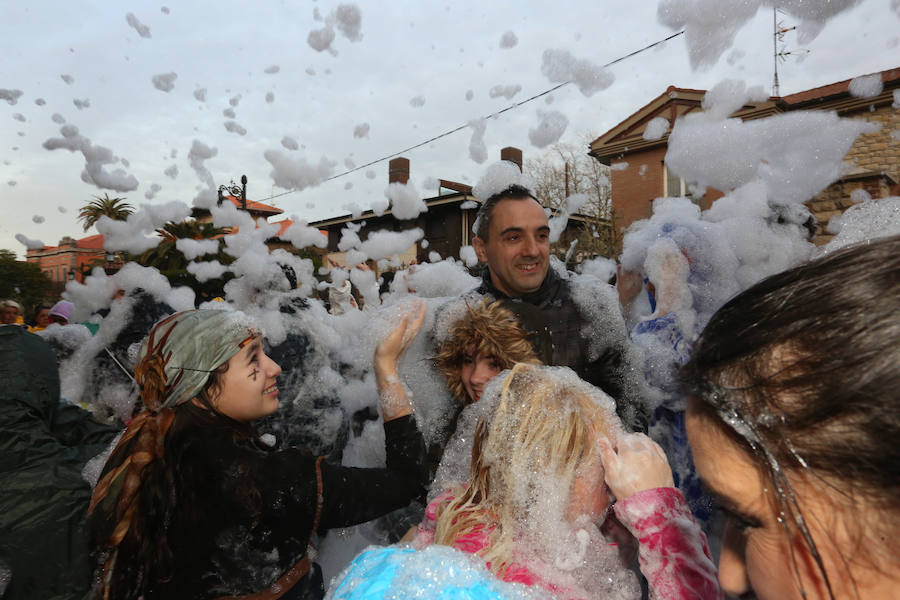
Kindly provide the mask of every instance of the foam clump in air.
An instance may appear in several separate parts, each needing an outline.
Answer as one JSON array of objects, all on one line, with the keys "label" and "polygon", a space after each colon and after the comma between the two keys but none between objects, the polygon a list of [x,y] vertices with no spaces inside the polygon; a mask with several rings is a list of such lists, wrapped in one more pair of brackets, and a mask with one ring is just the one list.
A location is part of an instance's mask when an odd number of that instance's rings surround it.
[{"label": "foam clump in air", "polygon": [[857,77],[851,80],[849,84],[849,91],[852,96],[862,98],[872,98],[879,95],[883,89],[883,85],[880,74],[874,74],[872,75],[865,75]]},{"label": "foam clump in air", "polygon": [[39,250],[46,246],[41,240],[33,239],[29,238],[22,233],[15,234],[15,239],[25,246],[30,250]]},{"label": "foam clump in air", "polygon": [[555,83],[573,82],[585,97],[591,97],[597,92],[608,88],[614,81],[614,75],[608,71],[586,59],[575,58],[569,51],[561,49],[548,49],[543,52],[541,71],[550,82]]},{"label": "foam clump in air", "polygon": [[217,201],[217,197],[216,186],[211,173],[205,166],[205,161],[218,155],[218,149],[207,145],[199,140],[194,139],[188,154],[188,161],[200,181],[206,184],[206,189],[200,189],[193,200],[193,204],[199,208],[211,208]]},{"label": "foam clump in air", "polygon": [[359,244],[359,250],[365,254],[367,258],[375,260],[383,259],[395,254],[401,254],[423,237],[424,233],[419,227],[399,232],[381,230],[370,233],[365,241]]},{"label": "foam clump in air", "polygon": [[492,196],[507,189],[513,185],[520,185],[535,194],[535,186],[533,180],[522,173],[517,165],[509,161],[499,161],[489,166],[485,172],[473,188],[473,195],[485,201]]},{"label": "foam clump in air", "polygon": [[675,31],[684,30],[692,69],[707,68],[716,63],[721,55],[731,47],[738,32],[762,9],[777,8],[798,20],[798,42],[802,45],[809,44],[832,18],[859,3],[859,0],[832,0],[828,2],[810,2],[802,0],[662,0],[657,7],[657,21]]},{"label": "foam clump in air", "polygon": [[642,136],[644,140],[656,140],[661,139],[668,130],[669,126],[669,121],[663,117],[657,117],[649,121]]},{"label": "foam clump in air", "polygon": [[294,159],[275,149],[271,149],[264,152],[264,157],[272,166],[271,177],[275,185],[282,188],[291,190],[293,189],[300,190],[319,185],[325,179],[331,176],[337,163],[324,156],[320,158],[318,164],[311,164],[301,157]]},{"label": "foam clump in air", "polygon": [[590,200],[589,196],[585,194],[572,194],[566,198],[557,215],[549,219],[550,235],[550,243],[556,243],[565,229],[570,215],[575,214]]},{"label": "foam clump in air", "polygon": [[755,97],[757,91],[745,89],[742,83],[722,82],[707,93],[713,100],[704,102],[705,111],[686,115],[677,121],[668,139],[667,167],[695,186],[700,194],[706,186],[727,191],[752,183],[761,183],[768,198],[779,204],[803,203],[844,174],[843,159],[858,135],[877,131],[877,125],[858,119],[842,119],[836,113],[821,111],[799,111],[746,121],[727,117],[745,102]]},{"label": "foam clump in air", "polygon": [[539,120],[536,126],[528,131],[529,142],[538,148],[544,148],[558,141],[565,131],[569,122],[566,116],[558,111],[547,111],[537,110]]},{"label": "foam clump in air", "polygon": [[327,236],[317,229],[309,226],[303,219],[294,219],[294,223],[284,232],[279,236],[283,239],[289,240],[295,248],[301,249],[310,246],[314,246],[320,248],[324,248],[327,244]]},{"label": "foam clump in air", "polygon": [[466,267],[470,268],[475,266],[478,262],[477,256],[473,247],[469,245],[460,247],[460,259],[465,263]]},{"label": "foam clump in air", "polygon": [[329,27],[324,27],[310,31],[307,37],[307,42],[309,46],[318,52],[329,51],[336,53],[331,47],[331,45],[335,38],[335,33],[333,29]]},{"label": "foam clump in air", "polygon": [[6,89],[0,88],[0,100],[4,100],[10,105],[15,105],[23,94],[23,90],[13,89]]},{"label": "foam clump in air", "polygon": [[176,249],[182,253],[187,260],[191,261],[208,254],[217,254],[219,247],[219,240],[213,239],[205,239],[197,240],[189,238],[181,238],[176,241]]},{"label": "foam clump in air", "polygon": [[490,88],[489,93],[489,97],[492,98],[502,97],[510,101],[522,88],[521,85],[515,84],[503,85],[499,84]]},{"label": "foam clump in air", "polygon": [[358,124],[354,126],[353,133],[353,137],[358,139],[369,138],[370,126],[368,122],[364,122]]},{"label": "foam clump in air", "polygon": [[359,42],[363,37],[361,32],[362,22],[361,12],[358,6],[352,3],[347,3],[343,4],[339,4],[330,16],[339,32],[345,37],[352,42]]},{"label": "foam clump in air", "polygon": [[414,290],[417,296],[428,298],[438,298],[456,296],[473,289],[480,284],[480,280],[468,273],[463,263],[455,261],[450,257],[446,259],[417,265],[406,277],[407,284]]},{"label": "foam clump in air", "polygon": [[515,47],[518,43],[518,38],[513,31],[507,31],[502,34],[499,43],[499,47],[505,49],[509,49]]},{"label": "foam clump in air", "polygon": [[230,120],[225,122],[224,121],[224,126],[227,131],[243,136],[247,134],[247,130],[238,123],[234,121]]},{"label": "foam clump in air", "polygon": [[399,220],[414,219],[420,214],[428,210],[421,196],[413,183],[407,183],[393,182],[385,189],[384,194],[390,202],[393,216]]},{"label": "foam clump in air", "polygon": [[173,71],[168,73],[159,74],[152,76],[152,83],[155,88],[161,91],[168,93],[174,89],[174,83],[177,78],[177,74]]},{"label": "foam clump in air", "polygon": [[104,215],[96,223],[97,230],[104,235],[104,247],[111,251],[124,251],[136,254],[140,254],[149,249],[157,246],[160,239],[155,233],[157,229],[162,227],[168,222],[180,222],[190,216],[190,208],[182,202],[171,202],[166,204],[156,205],[142,205],[140,209],[131,215],[124,221],[114,220]]},{"label": "foam clump in air", "polygon": [[161,185],[156,183],[152,183],[149,189],[145,193],[145,199],[151,200],[155,198],[156,194],[162,189]]},{"label": "foam clump in air", "polygon": [[140,22],[134,14],[130,12],[126,14],[126,21],[130,27],[131,27],[138,33],[140,37],[148,39],[152,37],[149,27]]},{"label": "foam clump in air", "polygon": [[488,154],[486,145],[484,141],[484,136],[486,131],[487,123],[484,118],[470,121],[468,124],[472,131],[472,135],[470,139],[469,150],[469,156],[475,163],[482,164],[487,160]]},{"label": "foam clump in air", "polygon": [[90,139],[80,134],[78,128],[73,125],[65,124],[60,128],[61,138],[49,138],[43,143],[43,147],[48,150],[65,149],[71,152],[80,152],[86,161],[81,176],[82,181],[92,184],[99,188],[112,190],[118,192],[129,192],[137,189],[139,184],[137,179],[132,175],[127,174],[123,169],[116,169],[110,172],[106,169],[105,165],[113,164],[118,160],[109,148],[93,144]]},{"label": "foam clump in air", "polygon": [[216,260],[197,262],[193,261],[189,262],[186,268],[188,272],[196,277],[197,281],[202,283],[212,279],[220,278],[223,274],[229,270],[229,267],[221,264]]}]

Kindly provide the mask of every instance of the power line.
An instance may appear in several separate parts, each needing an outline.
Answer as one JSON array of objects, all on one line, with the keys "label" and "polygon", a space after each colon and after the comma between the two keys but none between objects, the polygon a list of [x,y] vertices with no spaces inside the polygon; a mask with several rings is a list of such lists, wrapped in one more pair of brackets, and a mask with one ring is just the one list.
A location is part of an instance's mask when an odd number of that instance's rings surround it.
[{"label": "power line", "polygon": [[[322,180],[322,183],[342,177],[411,151],[458,132],[469,127],[469,122],[435,136],[424,141],[345,171]],[[566,81],[482,118],[485,119],[495,117],[533,101],[572,83],[571,81]],[[684,33],[684,29],[678,32],[618,58],[603,65],[602,68],[606,68],[625,60],[666,42]],[[273,195],[259,201],[270,200],[302,190],[293,189],[282,193]]]}]

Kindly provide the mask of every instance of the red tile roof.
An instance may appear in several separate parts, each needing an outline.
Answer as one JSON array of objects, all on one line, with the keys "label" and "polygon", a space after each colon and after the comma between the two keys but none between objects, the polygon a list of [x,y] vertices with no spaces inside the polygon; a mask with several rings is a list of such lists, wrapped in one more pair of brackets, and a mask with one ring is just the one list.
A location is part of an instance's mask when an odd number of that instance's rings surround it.
[{"label": "red tile roof", "polygon": [[[283,213],[283,210],[260,202],[254,201],[247,199],[247,211],[263,214],[267,216],[275,215]],[[239,208],[241,207],[241,199],[231,195],[226,195],[225,198],[229,200],[234,205]]]},{"label": "red tile roof", "polygon": [[[796,104],[837,95],[844,93],[849,93],[849,84],[851,79],[837,82],[782,97],[781,100],[788,104]],[[891,82],[900,79],[900,67],[895,68],[871,74],[880,74],[883,83]]]},{"label": "red tile roof", "polygon": [[76,247],[87,249],[104,249],[104,237],[101,233],[96,235],[90,236],[76,240]]},{"label": "red tile roof", "polygon": [[[272,222],[271,224],[279,225],[279,231],[272,237],[276,238],[280,238],[287,230],[291,226],[296,222],[290,219],[284,219],[284,220]],[[319,232],[328,237],[328,229],[319,229]]]},{"label": "red tile roof", "polygon": [[[104,238],[102,234],[97,234],[76,240],[74,246],[76,248],[92,250],[104,250]],[[40,250],[36,250],[36,252],[51,252],[59,249],[62,246],[51,246],[45,245]]]},{"label": "red tile roof", "polygon": [[294,222],[290,219],[285,219],[281,221],[277,221],[273,223],[279,225],[279,230],[274,237],[280,237]]}]

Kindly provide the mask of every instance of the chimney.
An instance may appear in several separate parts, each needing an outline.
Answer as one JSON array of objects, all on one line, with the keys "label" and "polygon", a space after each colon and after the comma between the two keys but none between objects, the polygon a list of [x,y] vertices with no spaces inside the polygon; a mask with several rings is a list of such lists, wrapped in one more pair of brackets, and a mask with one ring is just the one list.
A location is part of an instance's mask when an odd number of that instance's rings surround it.
[{"label": "chimney", "polygon": [[410,163],[409,159],[402,157],[398,157],[389,161],[389,183],[397,183],[408,184],[410,173]]},{"label": "chimney", "polygon": [[503,160],[515,163],[521,172],[523,167],[523,155],[522,150],[514,147],[506,147],[501,149],[500,159]]}]

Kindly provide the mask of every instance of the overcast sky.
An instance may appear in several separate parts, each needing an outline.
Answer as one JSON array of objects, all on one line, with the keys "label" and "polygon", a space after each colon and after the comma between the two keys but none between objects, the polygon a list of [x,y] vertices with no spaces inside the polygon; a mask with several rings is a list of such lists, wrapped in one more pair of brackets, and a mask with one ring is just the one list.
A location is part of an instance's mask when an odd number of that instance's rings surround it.
[{"label": "overcast sky", "polygon": [[[346,35],[337,27],[329,50],[318,52],[308,42],[309,32],[324,28],[340,2],[149,2],[134,0],[126,3],[1,0],[3,18],[0,22],[0,89],[23,91],[14,105],[0,100],[0,246],[24,254],[17,232],[55,246],[63,235],[84,236],[75,219],[78,209],[94,195],[124,196],[134,205],[179,200],[189,204],[203,185],[189,163],[188,153],[195,139],[218,150],[205,164],[217,185],[247,174],[249,199],[267,201],[308,222],[346,212],[352,204],[364,208],[383,199],[387,180],[387,161],[319,185],[267,200],[287,190],[276,187],[264,152],[276,149],[292,159],[318,165],[323,157],[334,162],[333,174],[391,154],[523,100],[555,85],[541,70],[543,51],[558,48],[599,66],[674,33],[658,22],[655,1],[552,1],[356,2],[362,19],[358,35]],[[736,32],[732,46],[710,67],[692,70],[684,36],[611,67],[614,84],[587,97],[574,84],[488,120],[484,138],[489,160],[480,165],[469,157],[470,128],[405,153],[411,161],[412,179],[425,197],[436,194],[423,186],[428,177],[473,183],[507,144],[522,148],[527,160],[544,152],[530,144],[528,131],[538,124],[538,111],[559,111],[570,121],[561,142],[579,143],[586,134],[599,135],[671,86],[706,89],[725,79],[741,79],[772,91],[772,11],[766,7]],[[864,0],[830,20],[800,60],[790,58],[779,67],[783,95],[900,65],[898,0]],[[119,162],[105,165],[108,172],[122,169],[140,183],[134,191],[105,190],[81,180],[85,159],[80,152],[44,149],[45,140],[60,137],[59,115],[95,146],[109,148]],[[168,93],[153,86],[154,75],[177,73]],[[511,99],[488,95],[496,85],[522,87]],[[788,50],[801,47],[795,32],[784,36]],[[355,126],[369,124],[368,137],[354,138]],[[295,152],[281,145],[286,135],[301,145]],[[154,183],[161,188],[150,201],[144,197]],[[194,92],[205,87],[205,101],[196,100]],[[790,26],[797,20],[787,15],[778,17]],[[79,109],[74,102],[88,100],[90,105]],[[419,96],[425,104],[410,105]]]}]

